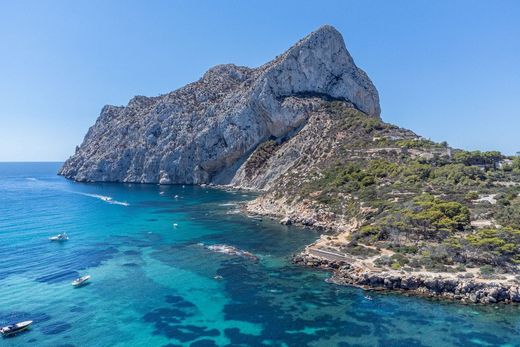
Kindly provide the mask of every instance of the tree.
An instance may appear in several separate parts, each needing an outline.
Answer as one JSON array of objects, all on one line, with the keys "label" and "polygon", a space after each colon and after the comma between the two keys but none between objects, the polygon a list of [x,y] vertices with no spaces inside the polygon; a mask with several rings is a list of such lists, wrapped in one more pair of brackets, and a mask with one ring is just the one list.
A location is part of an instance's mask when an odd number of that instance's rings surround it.
[{"label": "tree", "polygon": [[424,238],[435,238],[439,237],[439,232],[453,232],[463,230],[470,222],[470,213],[468,208],[459,202],[441,200],[429,194],[423,194],[415,199],[415,207],[405,212],[410,224],[421,233]]},{"label": "tree", "polygon": [[516,168],[516,170],[520,170],[520,156],[517,156],[513,158],[512,167],[515,171]]}]

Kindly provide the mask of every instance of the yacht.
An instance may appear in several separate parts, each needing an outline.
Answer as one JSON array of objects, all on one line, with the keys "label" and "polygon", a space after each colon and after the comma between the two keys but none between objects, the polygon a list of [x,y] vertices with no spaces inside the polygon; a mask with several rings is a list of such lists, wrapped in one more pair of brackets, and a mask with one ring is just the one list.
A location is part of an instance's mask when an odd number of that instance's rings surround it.
[{"label": "yacht", "polygon": [[59,242],[66,241],[70,238],[68,236],[65,232],[51,237],[49,237],[50,242],[51,241],[57,241]]},{"label": "yacht", "polygon": [[79,287],[85,284],[91,277],[90,275],[86,275],[76,279],[70,284],[75,287]]},{"label": "yacht", "polygon": [[0,333],[5,336],[10,336],[16,334],[25,330],[34,322],[30,320],[29,321],[25,321],[5,326],[1,328],[0,329]]}]

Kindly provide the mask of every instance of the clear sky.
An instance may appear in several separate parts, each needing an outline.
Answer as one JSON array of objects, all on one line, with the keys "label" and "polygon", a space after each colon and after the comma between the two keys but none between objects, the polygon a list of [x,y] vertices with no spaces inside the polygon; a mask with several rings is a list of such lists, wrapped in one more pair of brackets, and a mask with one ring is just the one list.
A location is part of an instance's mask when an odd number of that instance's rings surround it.
[{"label": "clear sky", "polygon": [[511,0],[467,1],[448,0],[370,1],[191,1],[52,1],[0,0],[0,161],[25,161],[64,160],[72,153],[96,118],[104,104],[124,105],[134,95],[152,96],[171,91],[197,79],[211,66],[225,62],[255,67],[275,57],[299,39],[324,24],[332,24],[343,34],[348,48],[358,66],[366,71],[380,92],[383,120],[414,130],[423,136],[466,149],[499,150],[511,155],[520,149],[520,1]]}]

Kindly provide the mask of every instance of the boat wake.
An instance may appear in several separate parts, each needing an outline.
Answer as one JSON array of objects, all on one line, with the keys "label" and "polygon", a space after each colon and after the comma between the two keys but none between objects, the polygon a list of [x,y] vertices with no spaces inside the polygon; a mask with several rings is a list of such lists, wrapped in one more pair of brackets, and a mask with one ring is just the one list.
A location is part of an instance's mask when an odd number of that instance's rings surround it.
[{"label": "boat wake", "polygon": [[26,180],[33,181],[37,181],[39,180],[33,177],[27,177]]},{"label": "boat wake", "polygon": [[126,202],[123,202],[115,200],[111,197],[97,194],[79,193],[80,194],[86,196],[92,197],[101,200],[110,204],[125,206],[129,206],[130,204]]}]

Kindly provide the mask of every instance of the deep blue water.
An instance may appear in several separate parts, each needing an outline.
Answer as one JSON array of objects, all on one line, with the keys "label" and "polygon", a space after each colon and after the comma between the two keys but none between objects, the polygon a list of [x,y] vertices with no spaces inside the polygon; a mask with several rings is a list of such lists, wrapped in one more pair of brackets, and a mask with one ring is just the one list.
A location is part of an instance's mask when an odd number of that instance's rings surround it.
[{"label": "deep blue water", "polygon": [[[318,237],[316,232],[295,227],[287,227],[271,221],[252,219],[237,212],[237,203],[253,198],[240,192],[228,192],[209,188],[173,186],[74,183],[56,175],[59,163],[0,163],[0,324],[29,319],[35,322],[30,330],[12,338],[0,339],[0,346],[269,346],[520,346],[520,308],[513,306],[481,307],[437,302],[391,294],[370,294],[373,300],[368,300],[360,289],[325,284],[326,273],[292,265],[289,256]],[[212,252],[203,246],[224,243],[257,254],[259,261]],[[88,273],[93,277],[90,285],[75,289],[70,285],[71,279]],[[49,242],[47,238],[64,230],[70,235],[70,241],[60,244]]]}]

